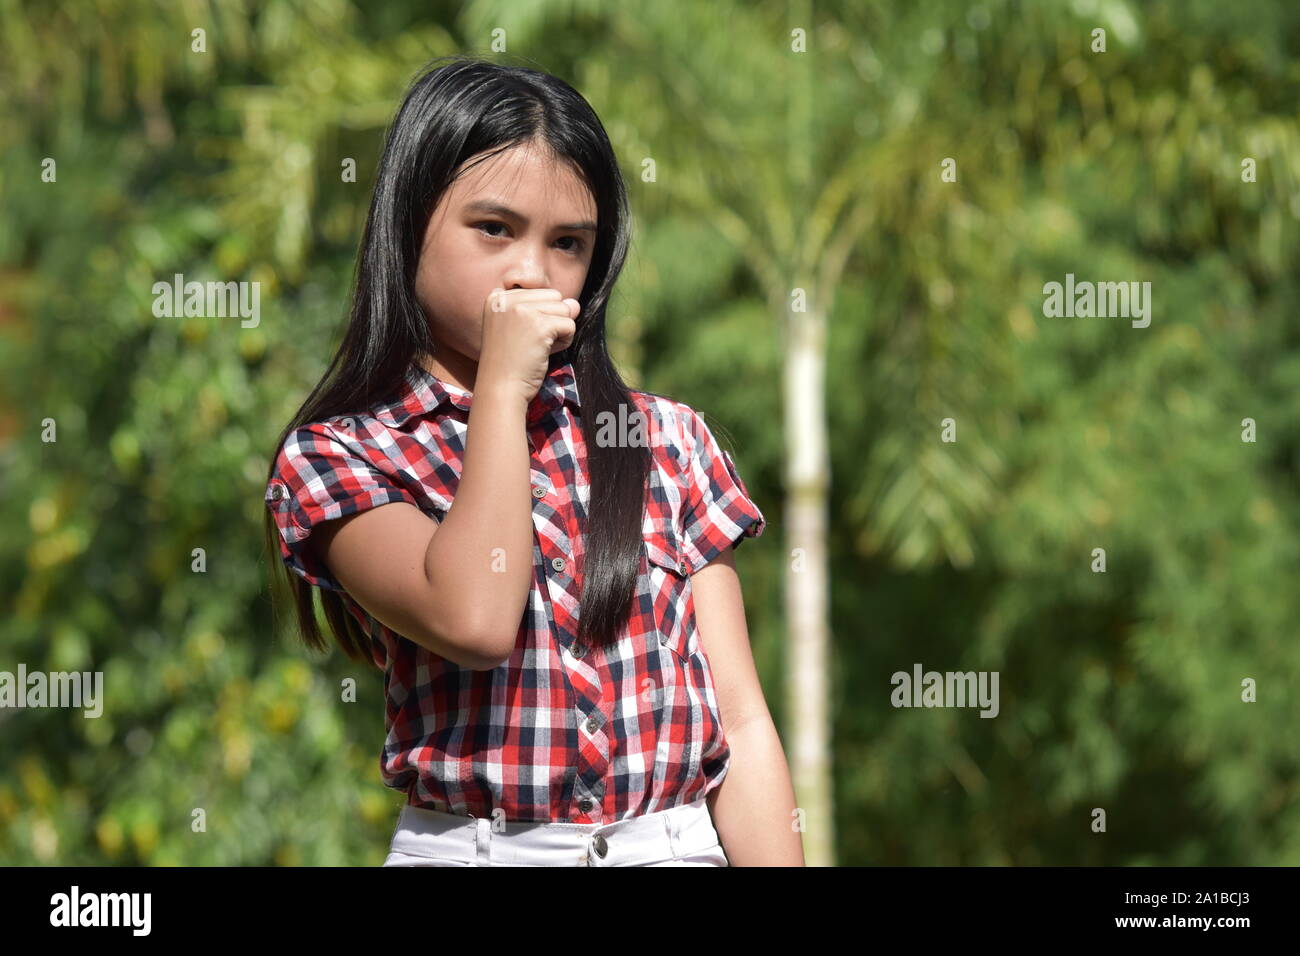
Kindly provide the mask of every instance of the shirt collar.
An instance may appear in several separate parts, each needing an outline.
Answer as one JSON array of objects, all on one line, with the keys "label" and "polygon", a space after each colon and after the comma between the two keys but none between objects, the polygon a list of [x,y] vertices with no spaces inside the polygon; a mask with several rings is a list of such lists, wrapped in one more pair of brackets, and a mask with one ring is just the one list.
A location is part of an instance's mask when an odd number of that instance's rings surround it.
[{"label": "shirt collar", "polygon": [[[378,420],[392,427],[402,427],[411,417],[431,414],[446,402],[468,413],[472,405],[472,394],[434,375],[417,360],[413,360],[408,369],[393,401],[372,408]],[[527,423],[531,425],[540,420],[553,410],[565,404],[580,409],[580,399],[572,362],[558,362],[558,354],[551,356],[547,374],[537,394],[528,405]]]}]

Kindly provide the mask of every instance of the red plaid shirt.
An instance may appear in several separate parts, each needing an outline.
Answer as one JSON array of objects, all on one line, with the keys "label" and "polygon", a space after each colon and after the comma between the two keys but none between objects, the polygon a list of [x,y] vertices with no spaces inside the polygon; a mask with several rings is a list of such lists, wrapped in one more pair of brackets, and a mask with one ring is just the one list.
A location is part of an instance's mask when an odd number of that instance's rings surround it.
[{"label": "red plaid shirt", "polygon": [[306,545],[319,523],[395,501],[407,501],[440,522],[451,506],[459,482],[472,394],[442,381],[416,362],[411,365],[396,399],[362,414],[310,424],[291,432],[280,449],[264,499],[280,531],[282,560],[309,584],[339,591],[349,611],[371,637],[374,663],[386,672],[386,737],[380,764],[385,785],[407,792],[408,803],[458,814],[485,817],[500,807],[508,820],[606,823],[692,802],[722,784],[731,756],[720,719],[711,671],[696,626],[690,575],[733,544],[762,533],[766,519],[751,500],[731,460],[693,408],[669,399],[634,391],[654,460],[643,526],[644,553],[632,613],[617,644],[602,652],[575,644],[584,552],[574,509],[587,513],[588,489],[579,397],[571,363],[553,367],[528,408],[535,574],[513,654],[505,663],[487,672],[462,668],[386,628],[357,604]]}]

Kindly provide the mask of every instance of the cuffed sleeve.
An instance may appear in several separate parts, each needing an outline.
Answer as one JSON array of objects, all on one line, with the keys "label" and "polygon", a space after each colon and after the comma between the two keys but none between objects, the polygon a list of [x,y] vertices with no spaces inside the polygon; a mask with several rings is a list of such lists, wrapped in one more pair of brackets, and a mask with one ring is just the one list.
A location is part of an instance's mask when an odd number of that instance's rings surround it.
[{"label": "cuffed sleeve", "polygon": [[417,499],[367,458],[364,446],[354,437],[325,423],[303,426],[290,434],[279,449],[272,476],[265,490],[265,503],[273,516],[280,536],[281,557],[290,570],[308,583],[328,590],[344,590],[307,543],[312,533],[321,523],[394,502],[405,501],[418,506]]},{"label": "cuffed sleeve", "polygon": [[741,542],[746,538],[760,536],[765,526],[765,517],[750,497],[730,455],[719,446],[711,431],[697,412],[690,410],[687,416],[687,428],[693,444],[687,476],[689,480],[688,495],[683,514],[684,552],[693,572],[710,562],[726,549]]}]

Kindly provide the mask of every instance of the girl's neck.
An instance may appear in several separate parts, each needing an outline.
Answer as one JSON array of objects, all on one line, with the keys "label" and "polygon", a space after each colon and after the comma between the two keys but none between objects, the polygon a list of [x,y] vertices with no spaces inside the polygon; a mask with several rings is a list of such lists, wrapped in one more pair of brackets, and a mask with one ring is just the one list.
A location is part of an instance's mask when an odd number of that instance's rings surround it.
[{"label": "girl's neck", "polygon": [[438,356],[426,356],[421,360],[424,368],[443,382],[472,394],[476,378],[477,363],[450,350],[443,349]]}]

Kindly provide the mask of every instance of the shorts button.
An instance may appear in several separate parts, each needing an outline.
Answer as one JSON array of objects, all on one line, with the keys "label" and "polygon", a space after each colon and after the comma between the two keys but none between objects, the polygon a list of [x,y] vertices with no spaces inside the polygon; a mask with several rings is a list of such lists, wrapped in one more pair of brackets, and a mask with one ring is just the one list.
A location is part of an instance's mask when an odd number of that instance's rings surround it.
[{"label": "shorts button", "polygon": [[598,834],[593,839],[593,847],[598,856],[604,858],[607,853],[607,842],[602,835]]}]

